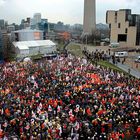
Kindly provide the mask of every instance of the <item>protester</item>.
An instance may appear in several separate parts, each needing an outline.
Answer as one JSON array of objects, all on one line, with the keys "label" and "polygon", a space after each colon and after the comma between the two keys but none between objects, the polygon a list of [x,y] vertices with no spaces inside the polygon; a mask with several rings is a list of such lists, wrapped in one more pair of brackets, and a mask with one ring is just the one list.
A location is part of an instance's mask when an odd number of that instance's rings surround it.
[{"label": "protester", "polygon": [[40,140],[53,139],[57,140],[61,139],[78,140],[106,140],[111,139],[115,140],[124,139],[134,139],[138,140],[140,135],[140,128],[139,124],[140,116],[139,108],[140,100],[140,80],[130,77],[125,76],[123,73],[119,73],[109,69],[93,65],[84,58],[78,58],[69,54],[68,57],[59,56],[52,60],[45,60],[37,62],[20,63],[14,62],[2,64],[0,68],[0,139],[16,137],[22,140]]}]

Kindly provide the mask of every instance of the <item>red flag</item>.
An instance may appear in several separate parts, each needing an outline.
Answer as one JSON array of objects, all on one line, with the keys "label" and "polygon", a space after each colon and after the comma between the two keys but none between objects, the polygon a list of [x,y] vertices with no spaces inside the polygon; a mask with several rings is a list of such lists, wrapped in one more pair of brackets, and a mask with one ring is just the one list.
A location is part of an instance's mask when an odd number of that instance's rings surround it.
[{"label": "red flag", "polygon": [[55,100],[53,104],[53,107],[56,108],[58,104],[57,100]]},{"label": "red flag", "polygon": [[106,111],[102,110],[99,110],[98,113],[99,117],[100,116]]},{"label": "red flag", "polygon": [[73,122],[74,122],[76,118],[75,117],[74,115],[71,115],[69,118],[70,121]]},{"label": "red flag", "polygon": [[5,114],[8,116],[10,116],[10,112],[8,108],[5,110]]},{"label": "red flag", "polygon": [[0,129],[0,139],[3,138],[4,134],[2,129]]},{"label": "red flag", "polygon": [[140,127],[138,127],[137,130],[137,134],[140,134]]},{"label": "red flag", "polygon": [[89,107],[86,111],[86,112],[90,117],[92,114],[90,109]]}]

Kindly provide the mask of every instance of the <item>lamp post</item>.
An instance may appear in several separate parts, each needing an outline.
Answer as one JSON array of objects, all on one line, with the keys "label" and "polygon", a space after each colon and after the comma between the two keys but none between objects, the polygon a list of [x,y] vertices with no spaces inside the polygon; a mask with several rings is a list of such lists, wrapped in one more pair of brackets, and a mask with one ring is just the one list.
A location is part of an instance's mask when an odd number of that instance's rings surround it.
[{"label": "lamp post", "polygon": [[88,33],[85,33],[86,45],[88,44]]},{"label": "lamp post", "polygon": [[88,42],[87,43],[88,39],[87,36],[88,36],[86,33],[86,46]]}]

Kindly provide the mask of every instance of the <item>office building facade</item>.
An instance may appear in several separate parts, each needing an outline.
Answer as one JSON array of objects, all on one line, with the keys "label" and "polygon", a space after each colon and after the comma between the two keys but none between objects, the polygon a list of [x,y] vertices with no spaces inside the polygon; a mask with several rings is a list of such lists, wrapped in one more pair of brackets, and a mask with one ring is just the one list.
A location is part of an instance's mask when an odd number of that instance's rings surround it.
[{"label": "office building facade", "polygon": [[48,20],[46,19],[41,19],[41,21],[42,22],[38,23],[38,29],[42,31],[43,31],[43,38],[45,41],[48,31],[49,27]]},{"label": "office building facade", "polygon": [[0,19],[0,29],[4,29],[5,25],[5,23],[3,19]]},{"label": "office building facade", "polygon": [[28,41],[39,40],[43,40],[43,31],[38,30],[24,29],[25,30],[20,30],[12,32],[11,35],[12,41]]},{"label": "office building facade", "polygon": [[132,47],[138,45],[140,45],[140,15],[132,14],[130,9],[121,9],[117,11],[107,11],[106,16],[106,21],[108,25],[109,23],[110,33],[110,42],[113,43],[120,43],[120,46],[128,47]]}]

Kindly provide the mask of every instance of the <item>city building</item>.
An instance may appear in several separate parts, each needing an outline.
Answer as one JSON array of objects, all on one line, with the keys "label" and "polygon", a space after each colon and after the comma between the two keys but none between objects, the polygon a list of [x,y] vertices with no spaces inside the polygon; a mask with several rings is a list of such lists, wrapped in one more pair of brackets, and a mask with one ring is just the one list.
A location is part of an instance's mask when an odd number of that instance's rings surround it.
[{"label": "city building", "polygon": [[54,41],[58,41],[59,39],[59,37],[57,33],[52,31],[48,33],[46,37],[48,39]]},{"label": "city building", "polygon": [[49,23],[49,32],[53,32],[55,28],[55,23]]},{"label": "city building", "polygon": [[1,31],[0,32],[0,61],[4,60],[3,59],[3,39]]},{"label": "city building", "polygon": [[58,22],[54,25],[54,31],[59,32],[66,32],[64,31],[68,32],[70,29],[70,25],[68,24],[65,25],[63,22],[60,21]]},{"label": "city building", "polygon": [[[39,29],[38,24],[41,23],[41,14],[39,13],[35,13],[33,17],[33,18],[30,19],[30,25],[31,29]],[[26,20],[29,21],[29,19]],[[28,21],[28,23],[29,23],[29,22]]]},{"label": "city building", "polygon": [[33,18],[31,18],[30,23],[30,27],[31,29],[35,29],[36,27],[35,19]]},{"label": "city building", "polygon": [[10,55],[13,51],[11,47],[11,43],[10,38],[11,37],[9,33],[8,34],[7,30],[2,30],[1,32],[3,47],[3,57],[6,61]]},{"label": "city building", "polygon": [[12,32],[11,35],[12,41],[28,41],[39,40],[43,40],[43,31],[38,30],[24,29],[22,30],[20,30]]},{"label": "city building", "polygon": [[8,25],[7,28],[8,33],[12,33],[10,32],[15,31],[15,26],[13,25]]},{"label": "city building", "polygon": [[92,33],[96,28],[96,0],[84,0],[84,17],[83,30],[83,34],[92,34]]},{"label": "city building", "polygon": [[5,23],[3,19],[0,19],[0,29],[4,29],[5,25]]},{"label": "city building", "polygon": [[39,13],[35,13],[33,17],[34,19],[35,24],[37,24],[41,22],[41,14]]},{"label": "city building", "polygon": [[58,21],[56,25],[55,23],[54,30],[57,31],[65,31],[65,26],[63,22],[59,21],[59,23]]},{"label": "city building", "polygon": [[71,26],[71,32],[72,38],[76,40],[80,40],[81,36],[83,32],[83,25],[79,24],[73,24],[75,25]]},{"label": "city building", "polygon": [[38,23],[38,29],[42,31],[43,31],[43,38],[45,41],[49,28],[48,20],[46,19],[41,19],[41,21],[42,22]]},{"label": "city building", "polygon": [[4,24],[5,28],[8,26],[8,21],[5,21],[5,26]]},{"label": "city building", "polygon": [[56,44],[50,40],[39,40],[35,41],[27,41],[13,42],[13,46],[17,49],[16,50],[17,57],[21,58],[29,56],[37,55],[38,54],[42,54],[46,55],[47,54],[52,54],[56,52]]},{"label": "city building", "polygon": [[32,18],[28,17],[27,16],[26,21],[29,25],[31,20],[31,19]]},{"label": "city building", "polygon": [[71,37],[71,34],[68,32],[61,32],[63,33],[58,33],[60,39],[64,41],[70,41]]},{"label": "city building", "polygon": [[110,42],[113,43],[118,43],[121,45],[119,46],[132,47],[138,45],[140,45],[140,15],[132,14],[130,9],[121,9],[117,11],[107,11],[106,16],[106,21],[108,25],[109,23],[110,33]]},{"label": "city building", "polygon": [[28,22],[29,19],[26,20],[24,19],[21,20],[20,29],[22,29],[20,30],[25,29],[30,27],[30,22]]}]

